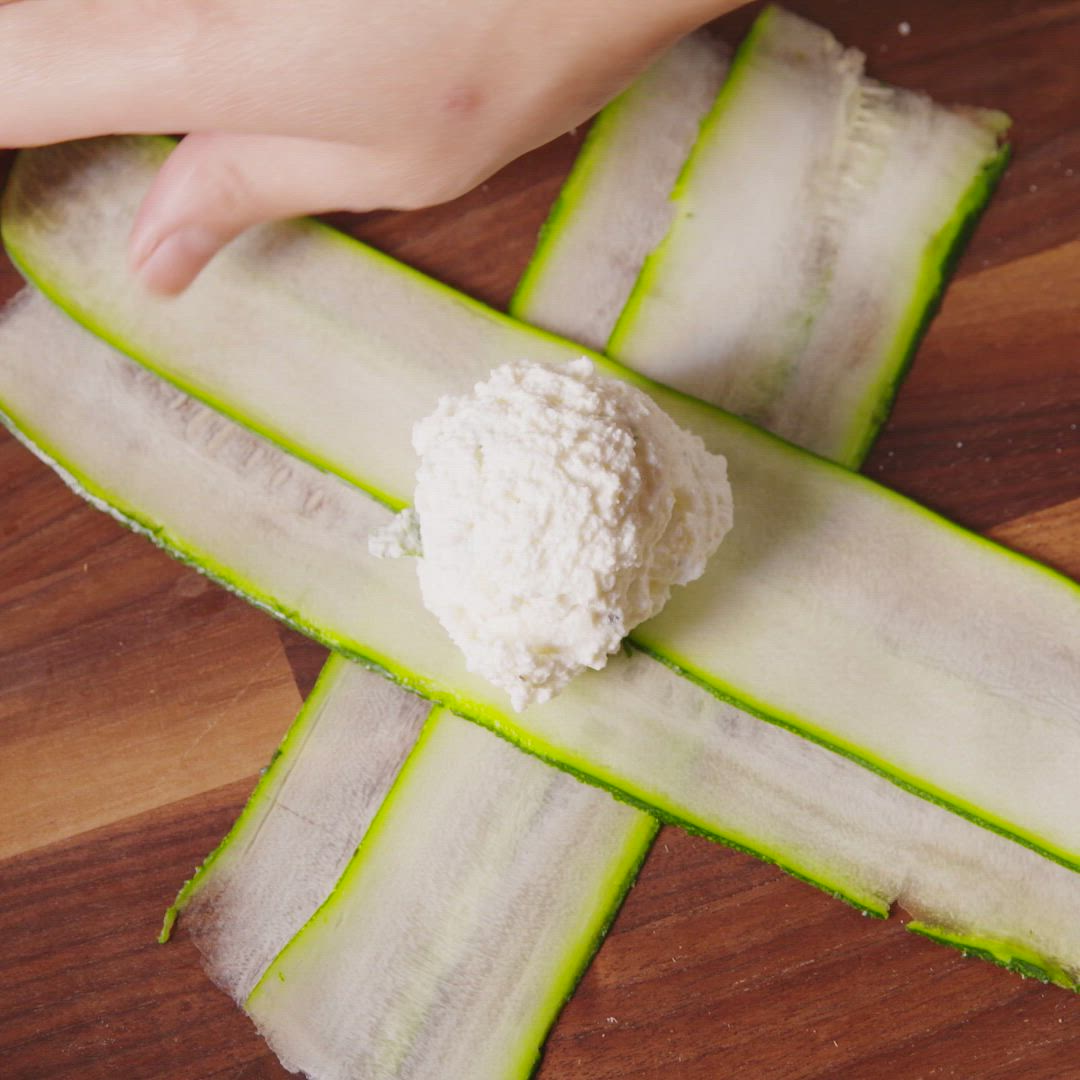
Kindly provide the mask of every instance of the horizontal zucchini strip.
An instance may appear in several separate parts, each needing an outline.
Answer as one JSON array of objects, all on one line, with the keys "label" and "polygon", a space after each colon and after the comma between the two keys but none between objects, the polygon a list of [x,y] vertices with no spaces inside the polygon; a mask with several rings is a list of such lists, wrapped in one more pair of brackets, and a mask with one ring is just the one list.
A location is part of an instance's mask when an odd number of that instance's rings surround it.
[{"label": "horizontal zucchini strip", "polygon": [[[1002,956],[1041,956],[1045,973],[1080,974],[1080,933],[1074,921],[1080,877],[1034,853],[899,790],[881,778],[778,727],[761,723],[633,649],[615,659],[612,677],[585,675],[552,704],[550,733],[570,740],[636,785],[638,802],[647,802],[658,816],[759,855],[869,911],[883,916],[894,899],[941,932],[997,943]],[[296,610],[326,612],[351,588],[367,529],[389,515],[358,490],[293,458],[157,379],[80,328],[30,291],[0,316],[0,403],[11,429],[83,496],[175,555],[302,629]],[[380,603],[389,618],[396,609],[392,591]]]},{"label": "horizontal zucchini strip", "polygon": [[[1080,799],[1069,766],[1080,751],[1080,589],[1062,576],[960,529],[913,503],[704,404],[664,388],[596,355],[599,369],[638,384],[711,449],[726,454],[737,495],[737,525],[701,580],[678,593],[660,616],[639,628],[632,639],[653,655],[700,681],[719,697],[828,746],[914,791],[1076,868],[1080,865]],[[179,301],[155,301],[130,285],[123,250],[128,224],[168,146],[159,140],[119,138],[21,154],[5,199],[4,239],[25,272],[77,317],[168,378],[325,470],[329,468],[395,507],[407,502],[415,463],[408,431],[442,394],[464,391],[504,359],[525,355],[552,363],[580,354],[581,348],[520,324],[310,221],[258,229],[222,255]],[[373,566],[357,553],[350,582],[325,610],[291,609],[289,614],[336,647],[379,666],[417,690],[497,729],[532,751],[652,805],[652,779],[567,735],[561,700],[511,717],[500,695],[470,675],[420,603],[409,567]],[[583,696],[596,684],[611,693],[620,675],[610,670],[578,681]],[[619,738],[630,745],[641,733],[624,721]]]},{"label": "horizontal zucchini strip", "polygon": [[510,311],[518,319],[602,351],[636,283],[646,258],[667,234],[675,211],[670,195],[698,136],[701,124],[713,104],[728,67],[728,48],[704,30],[682,39],[596,117],[542,229],[536,250],[511,300]]}]

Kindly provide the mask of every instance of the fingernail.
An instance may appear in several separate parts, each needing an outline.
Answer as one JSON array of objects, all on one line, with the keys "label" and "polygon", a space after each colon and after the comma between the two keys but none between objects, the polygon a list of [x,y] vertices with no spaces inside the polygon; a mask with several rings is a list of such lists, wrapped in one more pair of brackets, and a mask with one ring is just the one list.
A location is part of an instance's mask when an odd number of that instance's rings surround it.
[{"label": "fingernail", "polygon": [[214,233],[202,226],[185,226],[165,238],[143,255],[137,249],[132,256],[133,268],[148,288],[154,292],[171,296],[185,289],[221,246],[221,241]]}]

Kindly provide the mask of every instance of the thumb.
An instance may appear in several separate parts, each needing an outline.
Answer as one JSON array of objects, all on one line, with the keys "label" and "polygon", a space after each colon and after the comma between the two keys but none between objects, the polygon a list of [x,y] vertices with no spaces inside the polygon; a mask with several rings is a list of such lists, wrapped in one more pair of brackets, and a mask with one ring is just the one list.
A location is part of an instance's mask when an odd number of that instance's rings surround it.
[{"label": "thumb", "polygon": [[269,220],[338,209],[367,210],[382,204],[378,171],[371,155],[352,145],[293,137],[194,133],[182,140],[161,169],[138,214],[128,246],[131,265],[151,290],[168,295],[182,292],[223,246],[249,227]]}]

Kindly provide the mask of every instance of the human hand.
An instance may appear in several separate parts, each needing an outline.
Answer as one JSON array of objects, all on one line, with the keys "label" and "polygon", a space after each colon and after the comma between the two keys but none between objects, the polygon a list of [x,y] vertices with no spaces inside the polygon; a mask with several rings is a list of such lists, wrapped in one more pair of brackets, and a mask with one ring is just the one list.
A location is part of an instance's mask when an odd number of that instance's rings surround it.
[{"label": "human hand", "polygon": [[0,8],[0,145],[26,146],[107,133],[190,131],[166,163],[142,206],[130,239],[130,260],[149,287],[163,293],[180,292],[223,245],[251,225],[271,219],[322,211],[417,207],[445,201],[465,192],[509,161],[587,119],[675,39],[741,0],[413,0],[311,0],[25,0]]}]

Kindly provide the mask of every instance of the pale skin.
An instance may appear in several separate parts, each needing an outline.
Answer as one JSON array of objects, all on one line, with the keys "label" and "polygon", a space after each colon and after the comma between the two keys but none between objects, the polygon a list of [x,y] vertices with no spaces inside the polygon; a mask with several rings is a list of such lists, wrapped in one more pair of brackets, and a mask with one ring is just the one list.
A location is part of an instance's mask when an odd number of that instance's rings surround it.
[{"label": "pale skin", "polygon": [[268,220],[321,211],[419,207],[449,200],[469,190],[511,160],[584,121],[678,38],[744,0],[307,0],[23,0],[0,7],[0,146],[29,146],[106,133],[188,133],[160,172],[138,215],[130,239],[130,264],[148,288],[160,293],[182,292],[220,248],[247,228]]}]

